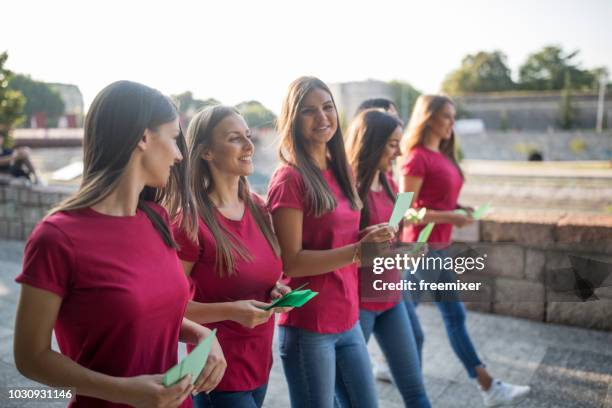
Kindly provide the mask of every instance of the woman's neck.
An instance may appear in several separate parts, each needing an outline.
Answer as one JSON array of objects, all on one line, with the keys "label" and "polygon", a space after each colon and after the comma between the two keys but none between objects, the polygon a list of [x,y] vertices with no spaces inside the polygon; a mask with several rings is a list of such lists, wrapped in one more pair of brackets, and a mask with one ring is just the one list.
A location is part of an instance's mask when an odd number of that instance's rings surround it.
[{"label": "woman's neck", "polygon": [[122,175],[118,185],[109,195],[99,202],[91,206],[95,211],[106,215],[115,216],[135,216],[141,191],[144,189],[145,185],[139,177],[133,171],[129,169]]},{"label": "woman's neck", "polygon": [[327,144],[310,144],[307,149],[309,155],[317,167],[321,170],[327,170]]},{"label": "woman's neck", "polygon": [[241,201],[239,197],[239,188],[240,176],[223,174],[215,174],[213,177],[213,181],[214,189],[208,194],[211,200],[217,208],[230,207],[234,207],[240,205]]},{"label": "woman's neck", "polygon": [[426,134],[423,142],[424,146],[430,150],[436,151],[436,152],[440,150],[440,146],[441,140],[435,133],[431,132],[430,132]]},{"label": "woman's neck", "polygon": [[370,189],[371,191],[375,191],[376,192],[381,191],[382,187],[381,183],[380,182],[380,170],[377,170],[374,175],[374,176]]}]

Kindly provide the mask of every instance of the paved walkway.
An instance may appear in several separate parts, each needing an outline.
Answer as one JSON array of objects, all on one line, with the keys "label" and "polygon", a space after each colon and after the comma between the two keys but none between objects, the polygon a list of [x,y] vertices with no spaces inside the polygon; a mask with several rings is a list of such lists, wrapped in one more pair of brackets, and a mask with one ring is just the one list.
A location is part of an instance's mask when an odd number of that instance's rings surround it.
[{"label": "paved walkway", "polygon": [[[563,408],[567,407],[612,408],[612,333],[594,331],[547,324],[512,318],[470,312],[468,320],[469,329],[481,357],[493,374],[507,381],[531,385],[533,390],[531,398],[518,405],[523,408]],[[425,330],[424,367],[425,382],[433,407],[447,408],[472,408],[482,406],[480,396],[449,347],[440,317],[435,307],[424,305],[418,308],[418,313]],[[18,297],[18,285],[12,281],[20,270],[23,242],[0,241],[0,388],[11,386],[37,386],[17,373],[14,366],[12,343],[15,310]],[[265,408],[289,407],[287,389],[275,344],[275,359]],[[393,385],[378,382],[381,408],[403,407],[401,400]],[[62,407],[63,403],[10,401],[0,400],[0,407]],[[370,345],[373,354],[378,354],[378,350],[373,340]]]}]

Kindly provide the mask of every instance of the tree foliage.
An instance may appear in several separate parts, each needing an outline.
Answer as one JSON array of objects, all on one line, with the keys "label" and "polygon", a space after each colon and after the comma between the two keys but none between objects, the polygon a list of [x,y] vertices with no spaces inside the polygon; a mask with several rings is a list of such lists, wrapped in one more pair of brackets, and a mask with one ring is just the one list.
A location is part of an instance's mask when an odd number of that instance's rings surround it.
[{"label": "tree foliage", "polygon": [[187,91],[177,95],[173,95],[172,97],[177,103],[179,108],[179,112],[183,115],[190,118],[192,116],[198,111],[203,108],[207,106],[216,105],[221,103],[213,98],[209,98],[205,100],[202,100],[194,98],[192,92]]},{"label": "tree foliage", "polygon": [[531,90],[562,90],[566,85],[566,77],[568,76],[573,90],[592,90],[597,89],[599,77],[602,72],[605,72],[605,68],[598,68],[591,70],[581,69],[580,64],[575,60],[579,53],[578,50],[567,53],[557,46],[547,46],[541,50],[530,55],[525,62],[519,69],[520,89]]},{"label": "tree foliage", "polygon": [[235,106],[242,114],[249,127],[254,129],[261,128],[271,128],[275,126],[276,116],[275,114],[258,101],[250,100],[241,103]]},{"label": "tree foliage", "polygon": [[482,51],[475,54],[470,54],[463,58],[462,62],[460,67],[449,74],[444,81],[442,87],[443,91],[450,94],[457,94],[479,92],[508,91],[516,88],[511,76],[511,72],[506,63],[506,56],[500,51],[487,52]]},{"label": "tree foliage", "polygon": [[14,74],[4,66],[9,56],[7,52],[0,53],[0,134],[3,138],[5,148],[9,143],[9,133],[12,128],[20,124],[24,118],[23,111],[25,103],[25,98],[20,92],[9,88],[9,82]]},{"label": "tree foliage", "polygon": [[421,92],[416,89],[409,83],[397,80],[389,81],[389,83],[393,91],[393,100],[398,108],[401,117],[404,122],[407,123],[417,98],[421,95]]},{"label": "tree foliage", "polygon": [[56,123],[59,118],[64,114],[65,108],[64,102],[59,93],[44,82],[33,80],[30,76],[18,74],[16,74],[9,80],[9,87],[14,90],[21,92],[25,96],[26,100],[24,108],[24,112],[29,118],[38,113],[45,113],[47,120],[51,123]]}]

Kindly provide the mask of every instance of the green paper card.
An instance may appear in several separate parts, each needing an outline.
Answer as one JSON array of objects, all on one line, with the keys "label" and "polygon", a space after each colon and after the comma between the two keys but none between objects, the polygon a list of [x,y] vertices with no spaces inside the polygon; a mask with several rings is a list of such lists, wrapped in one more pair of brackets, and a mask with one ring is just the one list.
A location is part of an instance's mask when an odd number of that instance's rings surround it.
[{"label": "green paper card", "polygon": [[194,384],[205,366],[208,356],[210,352],[213,340],[216,336],[216,329],[214,329],[211,334],[195,347],[186,357],[173,367],[166,372],[163,378],[163,385],[167,387],[171,386],[178,382],[188,374],[192,374],[192,384]]},{"label": "green paper card", "polygon": [[423,228],[419,234],[417,241],[417,242],[422,243],[426,243],[428,240],[435,225],[435,223],[434,222],[430,222]]},{"label": "green paper card", "polygon": [[403,218],[406,212],[410,207],[412,201],[413,193],[411,192],[403,192],[398,194],[392,213],[388,222],[390,226],[394,228],[398,226],[400,222]]},{"label": "green paper card", "polygon": [[[472,218],[477,220],[482,218],[483,217],[489,212],[491,206],[490,203],[485,203],[474,210],[472,214]],[[462,209],[458,209],[453,212],[467,216],[468,212],[466,210]]]},{"label": "green paper card", "polygon": [[489,211],[491,206],[490,203],[485,203],[477,208],[473,213],[472,216],[475,219],[479,219],[485,216]]},{"label": "green paper card", "polygon": [[302,306],[316,296],[319,292],[314,292],[308,289],[304,290],[294,290],[286,294],[282,297],[275,300],[268,306],[263,309],[265,310],[269,310],[275,307],[300,307]]}]

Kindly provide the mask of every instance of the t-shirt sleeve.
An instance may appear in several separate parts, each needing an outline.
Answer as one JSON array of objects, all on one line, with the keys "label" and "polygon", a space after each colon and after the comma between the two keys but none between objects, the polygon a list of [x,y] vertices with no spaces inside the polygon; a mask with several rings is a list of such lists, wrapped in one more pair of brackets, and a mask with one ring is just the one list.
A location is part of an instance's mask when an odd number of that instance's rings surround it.
[{"label": "t-shirt sleeve", "polygon": [[402,167],[402,175],[407,176],[412,176],[421,178],[425,177],[426,171],[426,163],[425,158],[422,152],[418,149],[414,149],[410,152],[406,161]]},{"label": "t-shirt sleeve", "polygon": [[268,210],[272,213],[280,208],[292,208],[304,211],[305,188],[301,176],[297,170],[288,166],[280,168],[273,176],[268,191]]},{"label": "t-shirt sleeve", "polygon": [[196,262],[200,257],[200,247],[198,243],[193,241],[188,235],[186,231],[180,227],[180,219],[176,219],[172,224],[172,231],[175,241],[179,246],[177,252],[180,259],[189,262]]},{"label": "t-shirt sleeve", "polygon": [[75,255],[73,246],[67,235],[56,226],[48,222],[43,221],[34,229],[27,242],[25,247],[22,273],[15,279],[19,283],[25,284],[54,293],[63,298],[69,290],[72,283],[71,280],[75,263]]}]

